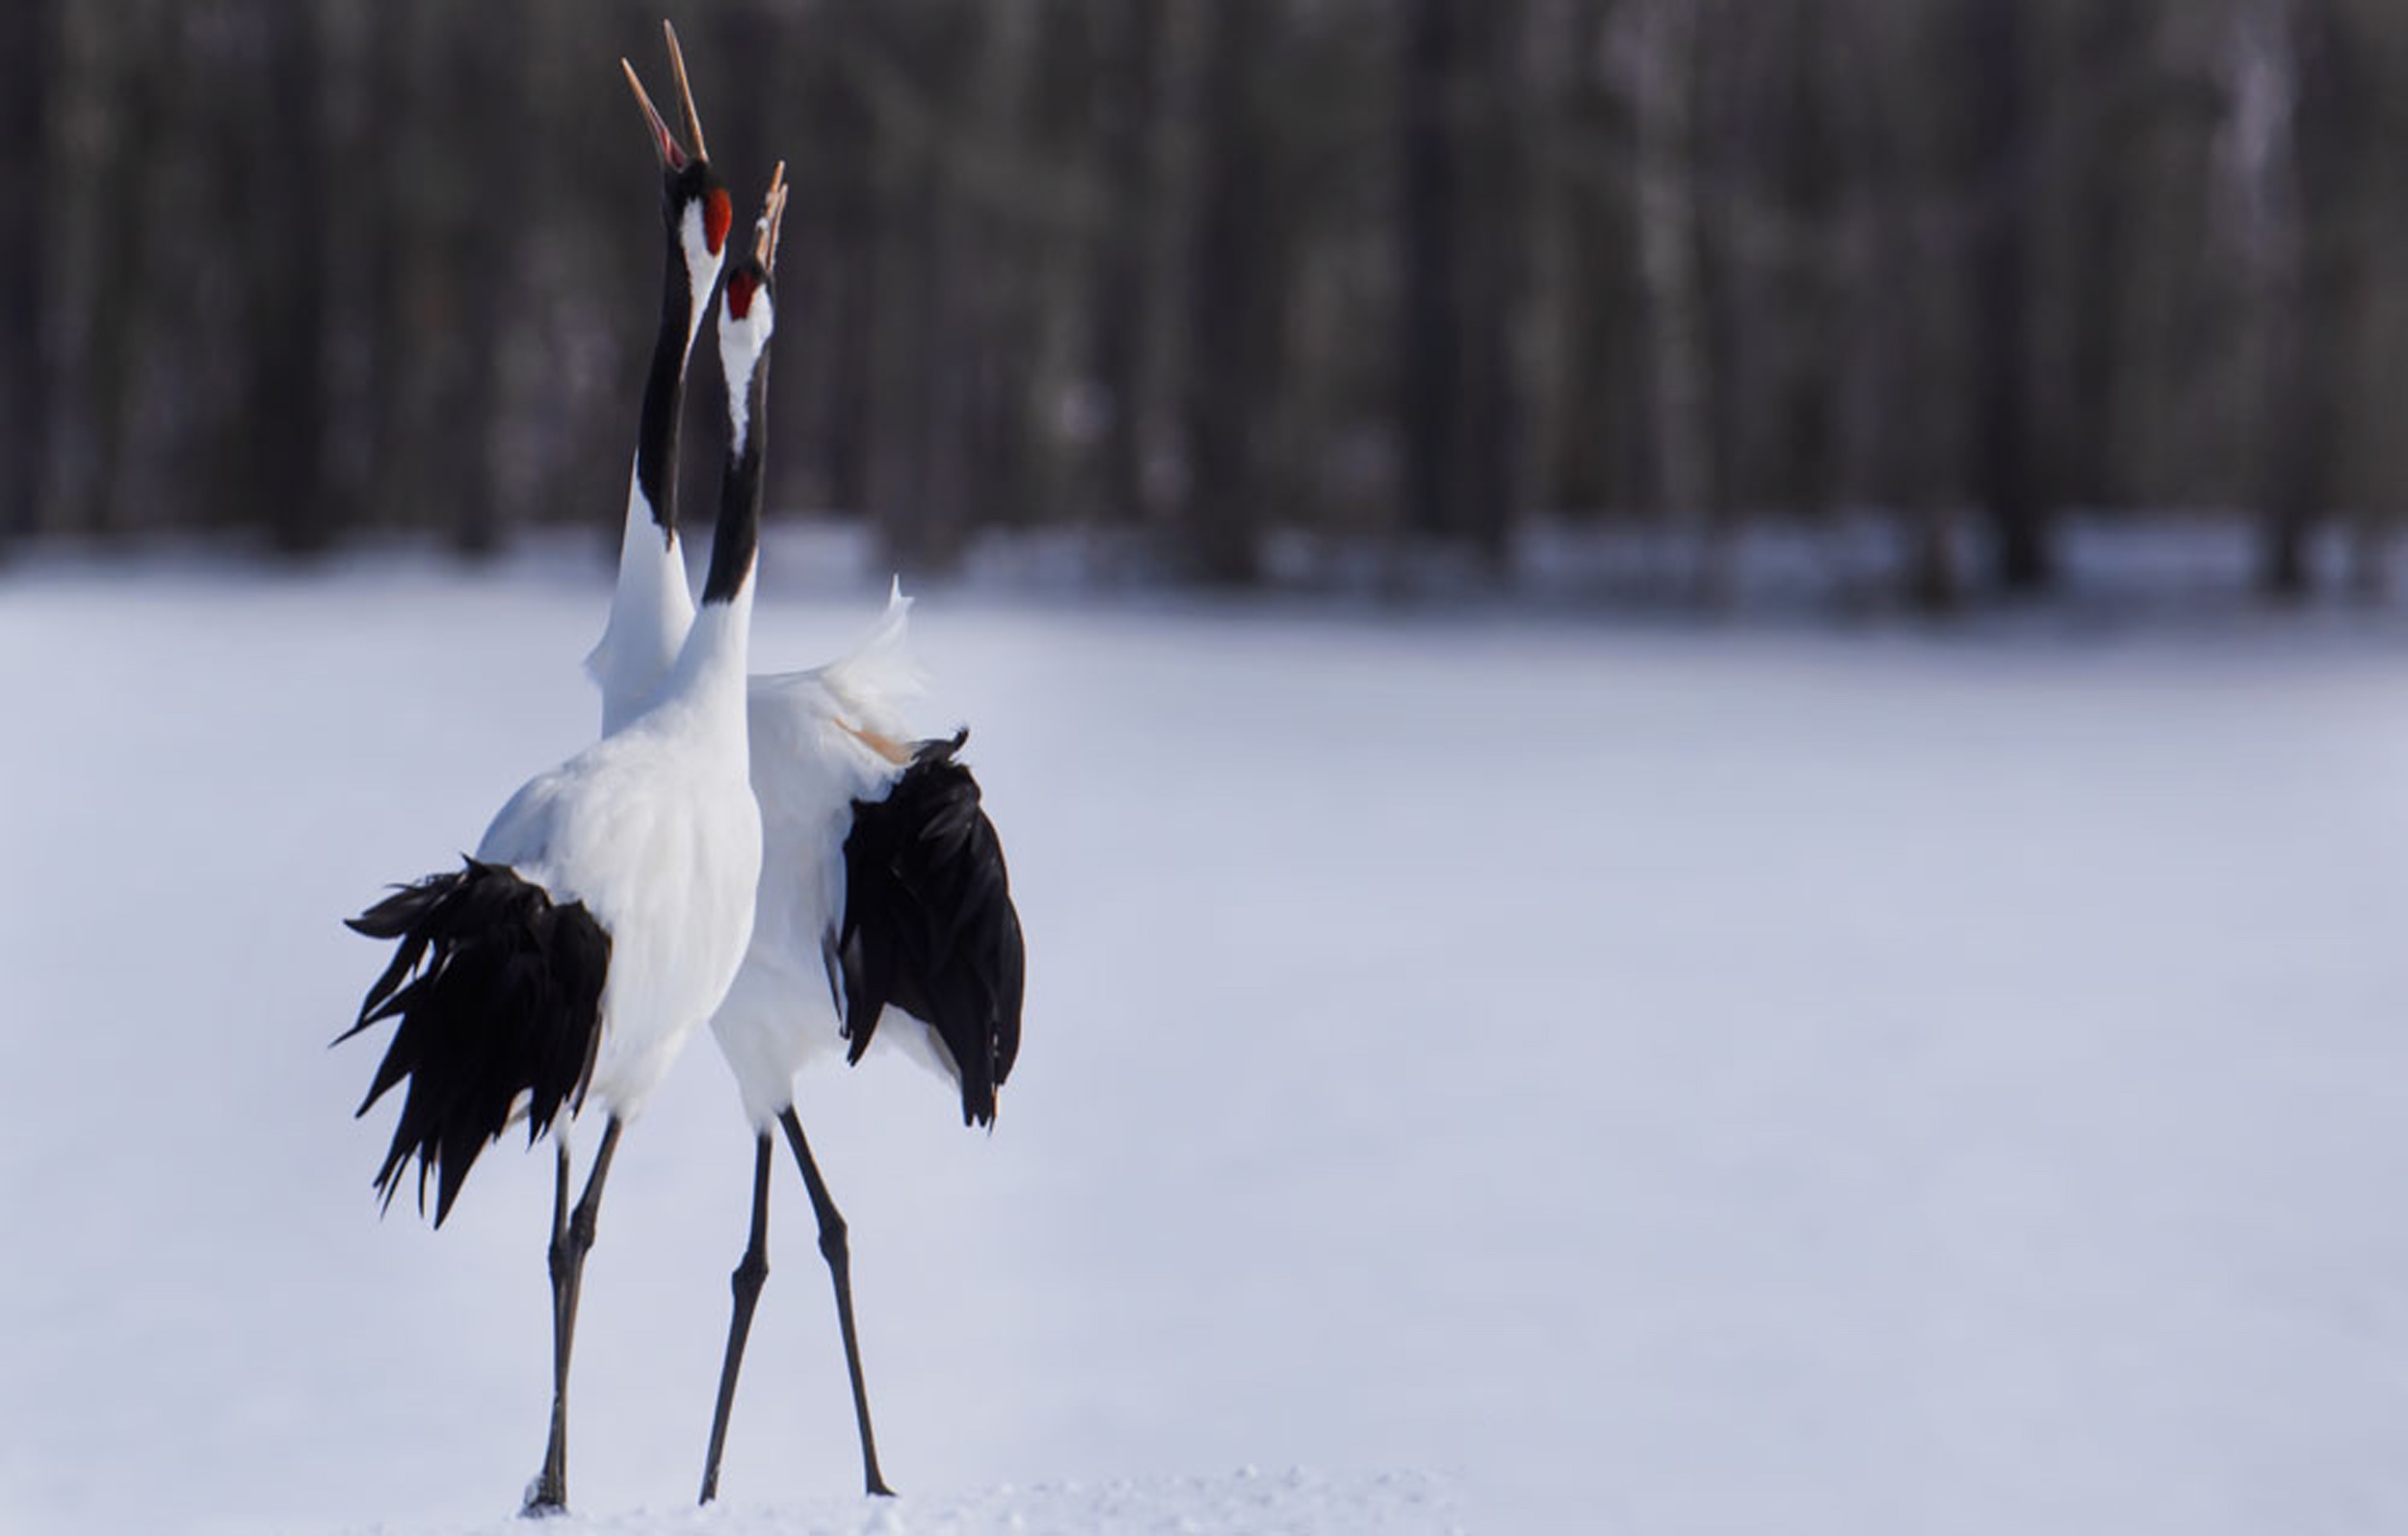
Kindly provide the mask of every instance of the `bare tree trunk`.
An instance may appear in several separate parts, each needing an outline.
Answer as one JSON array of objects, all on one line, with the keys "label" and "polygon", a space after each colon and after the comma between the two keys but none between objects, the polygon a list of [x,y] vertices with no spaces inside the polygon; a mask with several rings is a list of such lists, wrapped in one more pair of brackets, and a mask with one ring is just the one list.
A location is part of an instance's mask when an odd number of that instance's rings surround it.
[{"label": "bare tree trunk", "polygon": [[1779,338],[1773,482],[1803,518],[1825,522],[1839,497],[1837,366],[1852,342],[1833,325],[1838,284],[1819,242],[1833,224],[1842,169],[1834,107],[1831,26],[1820,0],[1786,7],[1777,113],[1768,124],[1776,142],[1765,146],[1780,176],[1782,206],[1806,244],[1807,250],[1790,253],[1772,289],[1777,311],[1768,327]]},{"label": "bare tree trunk", "polygon": [[1466,549],[1493,571],[1503,563],[1516,498],[1510,324],[1521,211],[1507,105],[1513,91],[1521,7],[1508,1],[1468,8],[1450,0],[1412,0],[1405,16],[1401,64],[1400,243],[1403,262],[1400,421],[1404,448],[1404,527],[1414,538]]},{"label": "bare tree trunk", "polygon": [[360,487],[365,520],[380,525],[401,523],[418,499],[412,482],[418,456],[406,452],[407,400],[411,383],[407,286],[405,268],[411,233],[406,226],[409,121],[406,111],[413,12],[408,6],[376,6],[370,12],[362,69],[366,101],[353,173],[346,178],[366,226],[359,236],[364,257],[355,275],[365,309],[361,395],[364,466]]},{"label": "bare tree trunk", "polygon": [[2028,67],[2025,53],[2024,0],[1970,0],[1966,47],[1974,141],[1973,178],[1977,209],[1971,261],[1975,348],[1973,491],[1994,533],[1994,581],[2008,594],[2037,593],[2053,586],[2056,576],[2052,537],[2036,470],[2028,359],[2031,311],[2028,241]]},{"label": "bare tree trunk", "polygon": [[2354,299],[2356,267],[2345,189],[2353,87],[2335,14],[2327,0],[2263,0],[2235,33],[2235,66],[2244,110],[2262,114],[2264,139],[2256,144],[2257,212],[2264,221],[2259,245],[2268,314],[2260,588],[2270,601],[2294,602],[2308,595],[2312,583],[2309,546],[2317,522],[2331,507],[2339,481],[2341,381],[2348,371],[2346,329]]},{"label": "bare tree trunk", "polygon": [[[880,258],[890,221],[886,169],[901,160],[879,117],[858,90],[848,88],[835,67],[810,76],[814,86],[805,94],[807,133],[831,152],[822,173],[827,189],[821,235],[827,252],[825,293],[814,295],[814,329],[824,336],[827,356],[826,393],[822,404],[819,448],[825,497],[831,508],[850,513],[870,514],[877,477],[876,446],[886,428],[879,415],[880,388],[877,349],[883,306],[888,302]],[[821,9],[802,41],[828,54],[839,68],[845,56],[841,39],[861,25],[853,4]]]},{"label": "bare tree trunk", "polygon": [[1199,88],[1201,164],[1190,258],[1188,388],[1185,412],[1190,476],[1186,511],[1188,558],[1199,578],[1220,585],[1251,584],[1260,577],[1258,534],[1263,484],[1253,402],[1264,381],[1255,375],[1253,339],[1277,278],[1265,267],[1256,202],[1269,151],[1250,78],[1270,18],[1266,0],[1216,0],[1199,21],[1207,34]]},{"label": "bare tree trunk", "polygon": [[1104,412],[1087,515],[1098,521],[1140,524],[1148,520],[1144,459],[1149,346],[1154,300],[1154,231],[1160,212],[1157,131],[1161,113],[1164,16],[1159,4],[1106,4],[1094,7],[1100,40],[1097,129],[1109,199],[1103,254],[1091,296],[1091,366]]},{"label": "bare tree trunk", "polygon": [[[474,559],[494,555],[505,543],[511,509],[504,495],[501,456],[504,453],[508,348],[522,328],[515,322],[522,291],[520,226],[481,197],[462,210],[454,229],[451,264],[460,286],[459,311],[465,326],[462,386],[451,438],[460,446],[459,478],[463,493],[457,502],[449,532],[454,549]],[[458,66],[484,106],[483,122],[498,143],[524,143],[529,123],[525,0],[507,0],[476,9],[474,24],[455,26],[454,42],[464,50]]]},{"label": "bare tree trunk", "polygon": [[1636,503],[1645,452],[1643,368],[1633,360],[1636,243],[1630,233],[1628,165],[1597,149],[1620,124],[1628,92],[1609,42],[1619,36],[1611,13],[1575,0],[1539,0],[1530,10],[1533,109],[1540,118],[1532,137],[1534,353],[1531,418],[1536,446],[1533,504],[1569,516],[1592,518]]},{"label": "bare tree trunk", "polygon": [[0,185],[12,190],[0,202],[0,547],[41,530],[50,387],[45,344],[49,334],[48,270],[52,248],[48,224],[55,208],[51,190],[51,83],[59,67],[56,0],[20,0],[0,10]]},{"label": "bare tree trunk", "polygon": [[1913,132],[1916,105],[1907,87],[1918,75],[1922,55],[1911,40],[1884,33],[1880,18],[1850,11],[1851,32],[1826,57],[1833,65],[1853,58],[1871,78],[1860,84],[1841,77],[1830,99],[1842,130],[1855,193],[1853,218],[1867,230],[1862,261],[1849,274],[1848,330],[1859,340],[1859,484],[1874,503],[1894,509],[1901,536],[1900,598],[1914,611],[1934,617],[1955,612],[1965,591],[1948,503],[1952,482],[1944,469],[1953,444],[1954,405],[1927,382],[1941,371],[1935,321],[1955,299],[1939,282],[1946,264],[1935,260],[1917,225],[1920,208],[1929,199],[1944,157],[1928,138]]},{"label": "bare tree trunk", "polygon": [[1455,533],[1464,488],[1464,372],[1461,350],[1458,237],[1461,232],[1460,107],[1461,10],[1451,0],[1406,0],[1401,56],[1400,237],[1402,275],[1400,427],[1404,452],[1404,527],[1411,537],[1435,543]]},{"label": "bare tree trunk", "polygon": [[[961,499],[959,544],[979,526],[1021,527],[1034,521],[1037,481],[1027,420],[1040,341],[1036,315],[1040,240],[1014,214],[1006,175],[992,175],[975,195],[957,198],[964,222],[962,289],[967,298],[966,332],[973,352],[964,373],[968,388],[963,400],[971,482]],[[973,143],[1001,147],[1008,162],[1031,143],[1029,104],[1038,61],[1049,39],[1049,10],[1043,0],[997,0],[982,9],[988,29],[971,96]]]},{"label": "bare tree trunk", "polygon": [[174,16],[138,17],[155,24],[131,28],[132,38],[107,47],[94,72],[116,104],[88,163],[93,185],[116,189],[115,195],[92,203],[95,230],[92,271],[87,281],[82,355],[74,364],[87,473],[71,481],[65,517],[78,533],[107,538],[122,532],[128,520],[123,486],[130,475],[134,386],[144,361],[144,323],[155,312],[153,282],[163,178],[147,169],[152,147],[172,120],[181,73],[192,64],[179,46],[187,33]]},{"label": "bare tree trunk", "polygon": [[314,14],[307,9],[270,8],[253,19],[266,29],[265,92],[286,159],[287,174],[275,179],[271,195],[252,211],[267,237],[251,245],[262,258],[251,314],[258,330],[256,400],[262,430],[253,441],[259,457],[256,492],[274,547],[289,556],[317,553],[334,542],[337,519],[329,501],[327,463],[328,422],[325,338],[327,276],[325,227],[327,182],[317,89],[319,52]]},{"label": "bare tree trunk", "polygon": [[1714,532],[1707,338],[1697,245],[1694,106],[1698,15],[1690,0],[1636,0],[1626,13],[1622,62],[1636,125],[1637,267],[1647,305],[1646,346],[1652,365],[1652,430],[1658,508],[1675,528],[1688,531],[1695,556],[1690,595],[1709,606],[1727,600],[1731,577],[1728,548]]},{"label": "bare tree trunk", "polygon": [[2137,78],[2144,66],[2149,16],[2143,7],[2120,2],[2081,7],[2074,55],[2081,71],[2097,83],[2103,99],[2077,105],[2090,114],[2089,152],[2083,156],[2075,181],[2073,327],[2064,384],[2067,435],[2061,460],[2061,487],[2071,501],[2096,508],[2119,505],[2127,494],[2121,472],[2122,427],[2119,382],[2123,374],[2126,266],[2133,230],[2131,142],[2139,123]]},{"label": "bare tree trunk", "polygon": [[1502,570],[1506,560],[1523,496],[1524,415],[1515,356],[1516,310],[1524,284],[1523,260],[1530,234],[1524,148],[1530,126],[1518,107],[1526,92],[1522,48],[1527,18],[1522,0],[1495,0],[1471,9],[1470,62],[1475,89],[1466,137],[1466,158],[1473,173],[1457,217],[1465,222],[1461,314],[1465,402],[1460,499],[1471,547],[1489,570]]}]

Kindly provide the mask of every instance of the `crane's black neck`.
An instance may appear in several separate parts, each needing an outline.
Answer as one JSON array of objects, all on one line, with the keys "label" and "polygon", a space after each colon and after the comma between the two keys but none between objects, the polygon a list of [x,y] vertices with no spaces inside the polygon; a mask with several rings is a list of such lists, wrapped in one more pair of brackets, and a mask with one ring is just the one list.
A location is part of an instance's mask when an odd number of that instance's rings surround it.
[{"label": "crane's black neck", "polygon": [[638,485],[666,542],[676,531],[676,471],[684,378],[694,327],[693,284],[677,221],[668,224],[659,326],[643,391],[636,471]]},{"label": "crane's black neck", "polygon": [[741,433],[731,444],[722,484],[720,505],[703,597],[704,604],[731,602],[742,590],[750,572],[757,550],[759,520],[764,489],[764,452],[767,433],[766,404],[770,358],[766,349],[755,361],[746,391],[746,413]]}]

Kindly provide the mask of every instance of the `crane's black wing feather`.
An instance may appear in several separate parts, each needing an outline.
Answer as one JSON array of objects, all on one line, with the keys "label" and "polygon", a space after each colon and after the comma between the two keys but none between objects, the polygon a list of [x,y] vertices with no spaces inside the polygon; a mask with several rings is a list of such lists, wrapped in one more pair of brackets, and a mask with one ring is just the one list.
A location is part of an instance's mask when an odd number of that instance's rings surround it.
[{"label": "crane's black wing feather", "polygon": [[853,824],[845,845],[845,909],[835,947],[851,1060],[858,1061],[890,1003],[927,1025],[943,1045],[959,1080],[965,1123],[992,1124],[997,1087],[1007,1080],[1019,1047],[1026,949],[999,839],[982,806],[980,787],[955,756],[966,741],[966,730],[948,740],[924,741],[884,799],[854,802]]},{"label": "crane's black wing feather", "polygon": [[528,1094],[530,1141],[547,1131],[563,1107],[580,1106],[599,1041],[599,1003],[611,952],[611,938],[582,903],[562,903],[508,868],[468,859],[460,872],[432,875],[400,889],[347,924],[370,938],[399,941],[393,960],[367,992],[357,1020],[337,1043],[385,1019],[399,1019],[393,1038],[357,1113],[364,1115],[389,1089],[408,1082],[394,1137],[375,1183],[387,1205],[414,1157],[422,1211],[430,1171],[437,1184],[435,1225],[440,1227],[477,1156],[504,1131],[518,1095]]}]

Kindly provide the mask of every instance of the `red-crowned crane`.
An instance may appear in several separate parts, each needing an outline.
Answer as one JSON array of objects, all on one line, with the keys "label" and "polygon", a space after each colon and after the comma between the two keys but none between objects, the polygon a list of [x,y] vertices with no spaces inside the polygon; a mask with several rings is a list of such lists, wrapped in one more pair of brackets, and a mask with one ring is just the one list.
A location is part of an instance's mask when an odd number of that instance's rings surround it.
[{"label": "red-crowned crane", "polygon": [[[872,634],[845,659],[814,670],[752,677],[749,688],[751,779],[762,810],[764,856],[753,937],[734,985],[711,1022],[755,1133],[750,1237],[732,1278],[733,1311],[699,1497],[714,1497],[742,1356],[767,1266],[767,1218],[773,1134],[783,1132],[807,1189],[833,1287],[869,1493],[890,1493],[879,1469],[853,1314],[847,1228],[817,1165],[795,1107],[795,1078],[808,1057],[842,1047],[856,1063],[875,1038],[892,1041],[957,1084],[965,1123],[992,1124],[997,1095],[1018,1054],[1025,950],[999,841],[970,771],[955,757],[967,735],[913,742],[898,708],[920,685],[903,644],[909,604],[897,589]],[[651,504],[668,514],[669,538],[637,537],[633,508],[597,680],[606,734],[643,706],[663,675],[642,663],[672,654],[681,636],[672,511],[666,497]],[[908,1017],[878,1031],[889,1003]]]},{"label": "red-crowned crane", "polygon": [[[908,603],[897,593],[871,637],[844,660],[811,671],[753,677],[749,699],[753,787],[762,806],[764,859],[753,936],[735,982],[711,1023],[755,1134],[749,1239],[732,1278],[733,1309],[699,1497],[714,1498],[745,1343],[767,1269],[767,1218],[773,1128],[784,1134],[816,1214],[820,1250],[829,1268],[858,1428],[866,1491],[890,1494],[879,1469],[854,1319],[847,1226],[818,1167],[795,1106],[795,1078],[808,1059],[842,1048],[856,1064],[876,1038],[890,1041],[958,1087],[964,1124],[992,1125],[998,1092],[1018,1054],[1025,950],[1000,843],[969,769],[955,759],[967,734],[911,743],[894,711],[917,681],[902,649]],[[879,1028],[890,1005],[903,1017]]]},{"label": "red-crowned crane", "polygon": [[[785,195],[781,166],[749,253],[733,264],[722,286],[720,353],[729,385],[729,443],[711,560],[699,611],[648,701],[610,736],[527,783],[506,803],[462,869],[406,886],[351,923],[360,932],[400,946],[344,1039],[388,1018],[399,1022],[360,1110],[406,1083],[396,1131],[376,1183],[388,1203],[414,1159],[421,1203],[432,1173],[439,1228],[477,1156],[523,1111],[532,1137],[552,1132],[559,1149],[549,1259],[553,1289],[554,1392],[545,1460],[525,1499],[530,1514],[565,1508],[567,1385],[581,1282],[608,1170],[621,1135],[693,1032],[717,1009],[743,958],[753,924],[762,846],[747,757],[746,664],[762,482],[768,348],[775,324],[770,278]],[[568,1122],[597,1108],[605,1124],[582,1194],[572,1209]]]}]

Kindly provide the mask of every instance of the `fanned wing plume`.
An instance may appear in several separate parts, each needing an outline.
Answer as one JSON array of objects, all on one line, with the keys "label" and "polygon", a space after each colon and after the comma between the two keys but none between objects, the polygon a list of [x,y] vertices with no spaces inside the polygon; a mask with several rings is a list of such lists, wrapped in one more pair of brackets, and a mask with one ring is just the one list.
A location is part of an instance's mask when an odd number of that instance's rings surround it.
[{"label": "fanned wing plume", "polygon": [[908,617],[914,600],[902,593],[899,580],[892,584],[888,603],[863,638],[842,658],[818,669],[817,675],[849,711],[868,717],[877,729],[889,730],[886,720],[898,703],[920,696],[926,691],[927,678],[909,645]]},{"label": "fanned wing plume", "polygon": [[965,1123],[992,1124],[996,1093],[1017,1057],[1026,951],[998,836],[981,805],[980,787],[955,757],[967,739],[965,730],[951,739],[924,742],[883,800],[854,802],[854,823],[846,843],[846,906],[836,944],[851,1060],[858,1062],[890,1003],[925,1023],[944,1044],[958,1076]]},{"label": "fanned wing plume", "polygon": [[421,1211],[430,1172],[437,1185],[434,1223],[440,1227],[477,1156],[507,1128],[514,1103],[526,1094],[530,1141],[547,1131],[563,1107],[580,1104],[599,1040],[599,1006],[612,941],[582,903],[561,904],[506,867],[466,860],[460,872],[431,876],[400,889],[347,924],[370,938],[399,941],[394,959],[368,991],[355,1023],[337,1039],[347,1040],[384,1019],[399,1019],[393,1038],[357,1113],[364,1115],[388,1090],[408,1082],[393,1140],[374,1183],[388,1206],[410,1160],[416,1159]]}]

